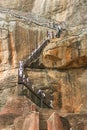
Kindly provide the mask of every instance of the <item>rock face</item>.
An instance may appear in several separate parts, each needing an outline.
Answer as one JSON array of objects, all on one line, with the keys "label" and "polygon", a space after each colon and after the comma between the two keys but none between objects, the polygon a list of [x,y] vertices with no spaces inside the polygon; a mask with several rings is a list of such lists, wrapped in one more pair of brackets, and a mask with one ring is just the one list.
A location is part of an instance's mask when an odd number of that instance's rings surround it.
[{"label": "rock face", "polygon": [[21,0],[23,1],[19,0],[12,0],[14,1],[9,0],[11,1],[7,0],[8,1],[5,0],[4,1],[0,1],[0,5],[5,8],[8,8],[9,5],[9,8],[14,9],[27,11],[31,10],[33,6],[33,4],[35,0],[28,0],[30,1],[26,0]]},{"label": "rock face", "polygon": [[[37,130],[38,130],[39,124],[38,111],[36,114],[35,112],[38,108],[38,107],[25,97],[17,97],[13,96],[15,97],[10,97],[7,102],[3,110],[3,111],[0,112],[0,130],[6,129],[17,130],[21,130],[23,127],[23,130],[29,129],[33,129],[36,125],[37,126]],[[29,121],[31,121],[32,119],[32,124],[29,123]]]},{"label": "rock face", "polygon": [[[17,79],[18,72],[17,68],[18,64],[19,61],[24,59],[29,56],[34,49],[41,44],[41,42],[46,35],[46,30],[42,30],[44,29],[40,27],[38,28],[37,26],[33,25],[29,25],[29,23],[26,23],[26,25],[23,21],[24,15],[23,18],[17,19],[17,16],[19,16],[19,12],[18,14],[15,13],[16,16],[12,15],[8,14],[8,10],[7,9],[5,14],[3,11],[1,11],[0,16],[1,17],[0,24],[0,107],[2,107],[5,103],[8,96],[12,94],[13,95],[17,94],[17,83],[18,77]],[[0,9],[2,10],[4,9]],[[21,21],[18,21],[19,20]]]},{"label": "rock face", "polygon": [[[48,130],[53,130],[51,129],[58,130],[56,129],[63,130],[63,126],[60,120],[60,117],[55,113],[53,113],[50,118],[49,118],[47,122],[48,124]],[[67,128],[67,130],[68,130],[68,129]]]},{"label": "rock face", "polygon": [[41,109],[38,107],[27,98],[25,96],[19,97],[21,96],[12,96],[7,100],[6,104],[3,109],[0,113],[0,130],[27,130],[25,129],[30,130],[34,129],[39,130],[44,130],[44,127],[47,130],[70,130],[70,128],[76,130],[86,130],[87,126],[87,114],[69,114],[64,115],[62,112],[60,117],[60,112],[58,110],[48,109]]},{"label": "rock face", "polygon": [[[53,102],[54,108],[67,113],[73,112],[75,113],[80,112],[84,113],[87,112],[87,104],[86,106],[87,95],[86,91],[87,89],[87,85],[86,81],[87,77],[87,46],[86,42],[87,36],[87,27],[86,29],[87,23],[87,0],[74,0],[70,1],[66,0],[52,0],[54,1],[48,0],[14,0],[11,3],[11,0],[4,1],[0,0],[0,5],[2,6],[0,9],[0,109],[2,109],[5,104],[8,97],[12,95],[17,95],[17,88],[18,62],[21,60],[25,60],[32,52],[36,48],[43,42],[41,42],[46,36],[47,30],[52,31],[52,29],[48,28],[48,19],[51,19],[51,22],[59,22],[63,29],[62,33],[60,38],[51,39],[49,43],[41,54],[39,58],[38,67],[38,69],[29,69],[28,74],[31,81],[35,88],[45,87],[50,88],[46,91],[53,96]],[[39,69],[39,65],[43,65],[45,69]],[[5,9],[8,8],[10,9]]]},{"label": "rock face", "polygon": [[[43,52],[42,63],[43,61],[44,66],[48,67],[48,68],[52,67],[53,68],[64,69],[73,68],[86,67],[87,65],[87,57],[86,50],[87,52],[86,47],[87,49],[85,42],[83,41],[86,41],[87,37],[87,35],[83,33],[82,35],[81,35],[70,37],[66,39],[66,38],[62,40],[59,40],[55,45],[55,40],[53,43],[53,40],[50,44],[50,45],[47,46]],[[61,45],[60,43],[61,41]]]},{"label": "rock face", "polygon": [[[87,72],[86,68],[78,68],[80,69],[63,70],[57,71],[59,70],[50,70],[52,69],[47,70],[47,69],[42,71],[38,70],[29,71],[29,77],[35,88],[45,88],[47,92],[46,93],[53,96],[54,100],[53,99],[54,108],[60,110],[64,112],[69,112],[67,113],[74,112],[76,113],[81,112],[85,112],[87,108],[86,101],[86,91],[85,91],[87,86],[82,83],[86,84],[86,80],[87,76],[86,74]],[[40,83],[39,79],[41,79],[42,82]],[[82,78],[83,77],[85,78]]]},{"label": "rock face", "polygon": [[51,0],[53,1],[47,0],[35,0],[34,5],[32,11],[32,12],[40,14],[53,19],[57,19],[55,20],[62,22],[60,21],[64,21],[68,26],[69,27],[75,27],[85,23],[86,25],[87,21],[86,18],[84,14],[86,14],[87,8],[86,9],[87,3],[85,0],[74,0],[70,1],[66,0]]}]

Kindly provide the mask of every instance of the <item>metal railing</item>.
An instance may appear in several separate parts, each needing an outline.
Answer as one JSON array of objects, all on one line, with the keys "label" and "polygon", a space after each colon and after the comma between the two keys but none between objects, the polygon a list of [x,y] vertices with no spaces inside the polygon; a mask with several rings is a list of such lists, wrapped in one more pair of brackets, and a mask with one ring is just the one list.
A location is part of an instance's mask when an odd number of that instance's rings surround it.
[{"label": "metal railing", "polygon": [[37,94],[37,92],[32,89],[32,84],[29,82],[27,82],[26,78],[24,82],[24,80],[23,77],[18,76],[18,84],[20,84],[24,85],[26,89],[23,89],[22,87],[22,93],[21,91],[20,95],[24,95],[30,99],[31,99],[31,101],[35,103],[37,105],[42,108],[53,108],[50,106],[50,102],[49,100],[49,105],[46,100],[47,100],[46,97],[44,97],[39,94]]},{"label": "metal railing", "polygon": [[28,67],[31,63],[32,62],[38,57],[39,57],[40,54],[43,49],[47,44],[49,41],[48,37],[47,39],[43,41],[41,45],[37,47],[38,48],[34,50],[24,63],[24,68]]},{"label": "metal railing", "polygon": [[35,50],[32,52],[32,53],[24,63],[22,62],[20,62],[20,66],[18,72],[18,84],[22,84],[26,87],[27,91],[27,93],[23,93],[25,92],[22,90],[22,94],[26,96],[32,100],[30,101],[32,101],[37,105],[42,108],[46,108],[44,107],[48,108],[52,108],[50,105],[50,99],[47,103],[48,98],[47,100],[45,95],[43,98],[43,96],[36,93],[32,88],[32,84],[30,84],[30,83],[27,78],[29,78],[24,74],[24,70],[27,66],[28,68],[29,63],[30,65],[32,61],[38,57],[43,49],[47,44],[49,41],[48,37],[47,39],[43,41],[41,45]]}]

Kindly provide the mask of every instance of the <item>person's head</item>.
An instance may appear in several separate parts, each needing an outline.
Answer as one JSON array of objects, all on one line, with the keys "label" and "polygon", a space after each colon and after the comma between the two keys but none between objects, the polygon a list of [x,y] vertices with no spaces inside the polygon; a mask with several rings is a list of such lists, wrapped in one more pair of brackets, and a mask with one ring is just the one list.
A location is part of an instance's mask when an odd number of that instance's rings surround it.
[{"label": "person's head", "polygon": [[20,64],[23,64],[23,61],[19,61]]}]

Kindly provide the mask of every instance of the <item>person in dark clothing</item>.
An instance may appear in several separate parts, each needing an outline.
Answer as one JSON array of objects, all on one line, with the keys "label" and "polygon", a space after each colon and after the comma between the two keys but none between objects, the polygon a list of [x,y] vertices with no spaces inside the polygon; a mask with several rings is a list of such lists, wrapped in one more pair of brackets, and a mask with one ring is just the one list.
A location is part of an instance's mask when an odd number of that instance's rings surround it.
[{"label": "person in dark clothing", "polygon": [[47,36],[50,40],[51,37],[51,35],[50,31],[47,30]]},{"label": "person in dark clothing", "polygon": [[54,40],[54,32],[52,30],[52,37]]},{"label": "person in dark clothing", "polygon": [[59,38],[60,38],[60,37],[62,30],[61,26],[59,24],[56,29],[57,31],[56,37]]},{"label": "person in dark clothing", "polygon": [[37,92],[37,93],[40,97],[44,99],[45,98],[45,94],[40,88]]}]

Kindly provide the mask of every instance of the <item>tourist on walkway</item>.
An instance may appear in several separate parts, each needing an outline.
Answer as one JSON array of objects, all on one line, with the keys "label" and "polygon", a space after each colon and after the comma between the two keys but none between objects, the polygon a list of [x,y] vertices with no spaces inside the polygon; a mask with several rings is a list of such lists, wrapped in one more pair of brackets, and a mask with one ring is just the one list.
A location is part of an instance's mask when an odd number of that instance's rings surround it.
[{"label": "tourist on walkway", "polygon": [[23,73],[24,69],[23,65],[23,61],[19,61],[19,65],[18,74],[18,83],[22,83],[23,81]]},{"label": "tourist on walkway", "polygon": [[56,28],[57,32],[56,37],[59,38],[60,38],[60,37],[62,30],[61,25],[58,25]]}]

